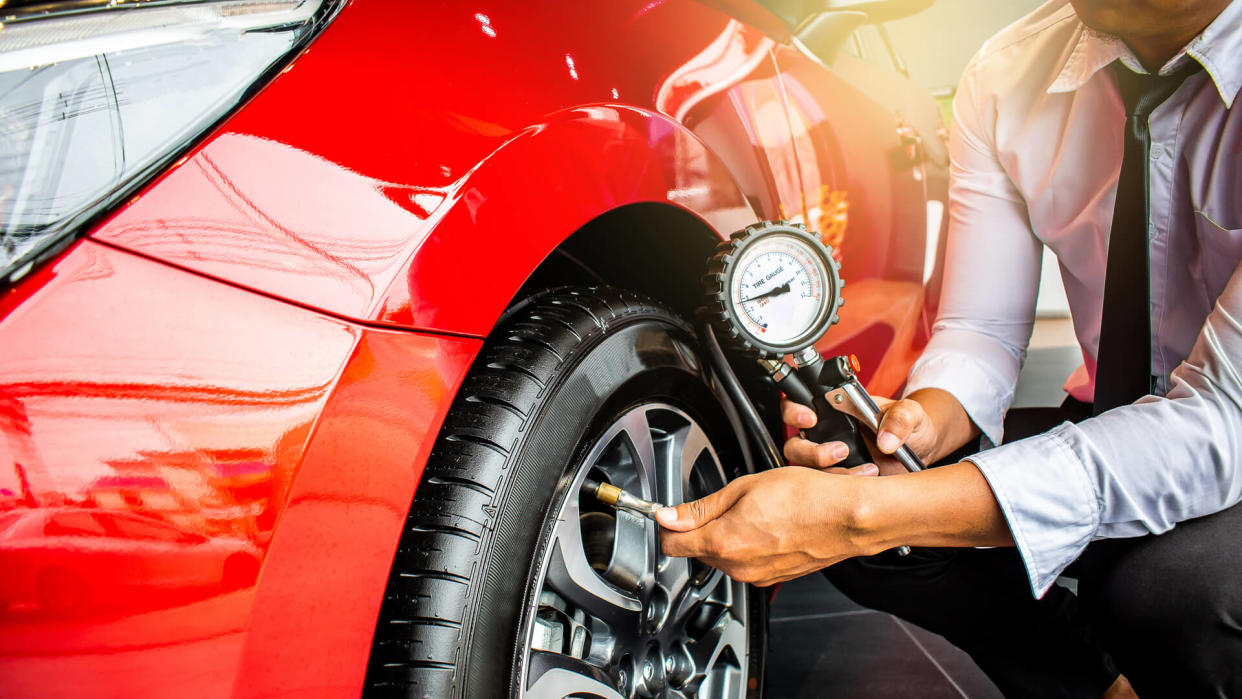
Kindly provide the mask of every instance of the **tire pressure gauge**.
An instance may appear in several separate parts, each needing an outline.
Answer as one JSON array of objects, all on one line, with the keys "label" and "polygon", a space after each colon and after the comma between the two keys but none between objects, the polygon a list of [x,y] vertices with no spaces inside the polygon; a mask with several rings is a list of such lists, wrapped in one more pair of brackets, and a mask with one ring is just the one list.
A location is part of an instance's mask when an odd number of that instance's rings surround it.
[{"label": "tire pressure gauge", "polygon": [[[839,263],[833,258],[831,249],[802,226],[782,221],[758,223],[737,232],[718,247],[703,278],[708,314],[715,330],[739,351],[753,356],[790,399],[815,409],[818,423],[801,434],[813,442],[841,441],[849,447],[849,455],[836,465],[850,468],[873,460],[855,419],[829,405],[826,393],[832,390],[835,402],[850,401],[872,431],[878,430],[881,412],[855,375],[859,367],[855,357],[836,356],[825,362],[814,345],[838,319],[837,311],[843,304]],[[903,444],[895,455],[908,471],[922,470],[925,466],[908,446]],[[796,372],[782,359],[793,354]],[[909,547],[897,547],[900,555],[909,553]]]},{"label": "tire pressure gauge", "polygon": [[[732,235],[729,241],[721,244],[709,262],[704,282],[710,316],[717,331],[740,351],[753,355],[790,399],[816,409],[818,423],[803,435],[815,442],[842,441],[849,445],[851,453],[841,465],[854,466],[871,460],[856,423],[827,403],[825,392],[834,390],[837,403],[848,399],[873,432],[877,430],[882,413],[855,376],[859,368],[856,357],[834,357],[825,362],[814,345],[838,319],[837,311],[843,304],[839,266],[830,249],[800,225],[783,222],[758,223]],[[895,456],[910,471],[922,470],[924,464],[904,444]],[[782,358],[793,354],[797,374]]]},{"label": "tire pressure gauge", "polygon": [[783,222],[755,224],[732,235],[729,241],[722,243],[709,263],[707,275],[704,280],[712,320],[718,331],[742,350],[767,359],[775,359],[811,348],[838,319],[837,309],[843,304],[839,266],[830,249],[800,225]]}]

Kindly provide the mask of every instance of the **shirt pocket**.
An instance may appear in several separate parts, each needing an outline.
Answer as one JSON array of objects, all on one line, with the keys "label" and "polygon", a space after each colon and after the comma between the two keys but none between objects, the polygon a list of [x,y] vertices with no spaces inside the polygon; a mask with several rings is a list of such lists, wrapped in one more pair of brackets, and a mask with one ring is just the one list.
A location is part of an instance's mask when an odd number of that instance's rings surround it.
[{"label": "shirt pocket", "polygon": [[1196,209],[1194,217],[1197,236],[1200,244],[1200,269],[1208,296],[1214,302],[1232,276],[1242,258],[1242,227],[1229,228],[1217,217],[1211,213]]}]

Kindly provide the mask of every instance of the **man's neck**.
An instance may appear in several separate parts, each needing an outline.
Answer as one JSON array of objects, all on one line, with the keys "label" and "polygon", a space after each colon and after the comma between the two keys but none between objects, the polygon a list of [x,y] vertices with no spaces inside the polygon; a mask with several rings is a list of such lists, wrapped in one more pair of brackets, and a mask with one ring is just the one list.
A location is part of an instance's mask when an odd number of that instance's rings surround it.
[{"label": "man's neck", "polygon": [[1169,26],[1168,31],[1144,36],[1121,36],[1149,72],[1155,73],[1210,25],[1230,3],[1230,0],[1215,0],[1198,4],[1197,11],[1183,15],[1185,24]]},{"label": "man's neck", "polygon": [[1208,25],[1206,24],[1195,31],[1173,37],[1167,36],[1132,38],[1122,38],[1149,72],[1155,73],[1180,51]]}]

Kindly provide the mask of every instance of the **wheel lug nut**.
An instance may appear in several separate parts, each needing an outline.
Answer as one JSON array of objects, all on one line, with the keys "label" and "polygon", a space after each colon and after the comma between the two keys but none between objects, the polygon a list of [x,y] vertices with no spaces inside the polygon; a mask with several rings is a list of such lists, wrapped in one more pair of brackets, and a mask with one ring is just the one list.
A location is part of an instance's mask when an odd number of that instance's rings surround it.
[{"label": "wheel lug nut", "polygon": [[645,661],[643,668],[643,677],[647,680],[651,680],[654,676],[654,667],[650,661]]},{"label": "wheel lug nut", "polygon": [[664,662],[664,666],[666,673],[672,674],[676,668],[676,660],[671,656],[666,657]]}]

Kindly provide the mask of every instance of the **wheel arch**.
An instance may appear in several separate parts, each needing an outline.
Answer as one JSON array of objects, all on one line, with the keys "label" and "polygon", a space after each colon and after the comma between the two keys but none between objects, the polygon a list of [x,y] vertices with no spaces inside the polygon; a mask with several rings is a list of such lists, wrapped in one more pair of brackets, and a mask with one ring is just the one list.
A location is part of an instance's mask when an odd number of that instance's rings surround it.
[{"label": "wheel arch", "polygon": [[686,318],[692,318],[700,296],[700,280],[705,263],[721,238],[712,227],[689,211],[666,203],[646,202],[626,205],[603,213],[570,235],[547,256],[510,300],[508,309],[516,308],[526,299],[545,289],[582,284],[603,284],[639,292],[669,306]]},{"label": "wheel arch", "polygon": [[374,320],[428,330],[486,337],[509,308],[529,291],[567,283],[607,283],[640,291],[683,311],[696,299],[701,267],[712,246],[731,231],[754,222],[756,215],[740,184],[722,161],[686,127],[664,115],[631,107],[604,105],[570,109],[549,116],[544,123],[531,126],[484,159],[459,183],[407,267],[387,292]]}]

